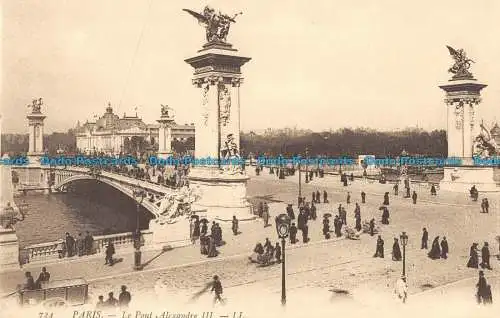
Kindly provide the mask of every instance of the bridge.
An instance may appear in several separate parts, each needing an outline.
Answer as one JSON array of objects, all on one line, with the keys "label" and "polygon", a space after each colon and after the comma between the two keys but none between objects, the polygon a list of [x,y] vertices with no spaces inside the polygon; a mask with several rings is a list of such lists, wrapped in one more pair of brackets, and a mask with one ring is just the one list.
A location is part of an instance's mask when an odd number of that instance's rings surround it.
[{"label": "bridge", "polygon": [[140,180],[119,174],[102,170],[96,171],[91,169],[74,166],[52,166],[29,165],[25,166],[18,166],[11,168],[17,175],[18,181],[15,185],[15,190],[21,192],[25,191],[42,190],[46,192],[65,192],[72,183],[81,180],[92,180],[106,184],[118,190],[129,197],[135,200],[134,192],[142,190],[146,195],[140,204],[157,219],[161,213],[160,208],[162,201],[166,198],[178,193],[179,190],[162,185],[149,181]]}]

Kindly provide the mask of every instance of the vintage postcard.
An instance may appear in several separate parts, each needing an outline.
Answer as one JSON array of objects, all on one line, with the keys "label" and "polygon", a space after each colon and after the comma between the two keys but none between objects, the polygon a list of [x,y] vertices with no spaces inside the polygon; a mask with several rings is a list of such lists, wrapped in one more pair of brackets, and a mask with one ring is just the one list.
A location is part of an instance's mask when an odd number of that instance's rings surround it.
[{"label": "vintage postcard", "polygon": [[263,0],[3,0],[1,6],[0,317],[53,318],[247,318],[278,317],[498,317],[500,288],[500,83],[500,1],[430,0],[415,1]]}]

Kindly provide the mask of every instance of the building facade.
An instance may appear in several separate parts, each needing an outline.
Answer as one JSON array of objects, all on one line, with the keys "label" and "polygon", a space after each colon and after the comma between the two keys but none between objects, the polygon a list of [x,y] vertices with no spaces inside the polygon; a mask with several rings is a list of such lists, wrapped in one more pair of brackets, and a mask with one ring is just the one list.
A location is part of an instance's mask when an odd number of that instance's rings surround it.
[{"label": "building facade", "polygon": [[[142,153],[146,151],[156,151],[158,148],[159,124],[145,124],[142,119],[137,116],[127,116],[124,114],[121,118],[113,112],[111,105],[109,103],[105,113],[98,119],[94,122],[87,121],[82,126],[78,123],[75,129],[76,140],[76,144],[78,151],[86,154],[97,152],[113,155]],[[172,140],[184,142],[195,136],[195,128],[194,124],[184,125],[179,125],[174,123],[172,127]]]}]

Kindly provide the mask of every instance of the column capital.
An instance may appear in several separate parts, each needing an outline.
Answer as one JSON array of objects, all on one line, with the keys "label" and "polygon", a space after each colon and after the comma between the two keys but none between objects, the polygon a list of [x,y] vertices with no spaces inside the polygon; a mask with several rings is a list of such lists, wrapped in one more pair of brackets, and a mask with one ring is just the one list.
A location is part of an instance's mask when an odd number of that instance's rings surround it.
[{"label": "column capital", "polygon": [[244,83],[243,78],[232,78],[231,81],[232,87],[238,87],[242,84]]}]

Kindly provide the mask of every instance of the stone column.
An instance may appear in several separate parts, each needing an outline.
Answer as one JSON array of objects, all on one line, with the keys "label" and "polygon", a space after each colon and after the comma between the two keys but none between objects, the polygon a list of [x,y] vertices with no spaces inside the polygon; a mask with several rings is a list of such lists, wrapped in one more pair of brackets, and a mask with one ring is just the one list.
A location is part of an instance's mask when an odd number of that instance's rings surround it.
[{"label": "stone column", "polygon": [[240,119],[241,116],[240,111],[240,86],[243,82],[243,78],[233,78],[232,80],[231,99],[232,103],[231,108],[231,117],[230,115],[231,130],[233,134],[235,142],[238,146],[239,151],[240,149],[240,130],[241,132]]}]

